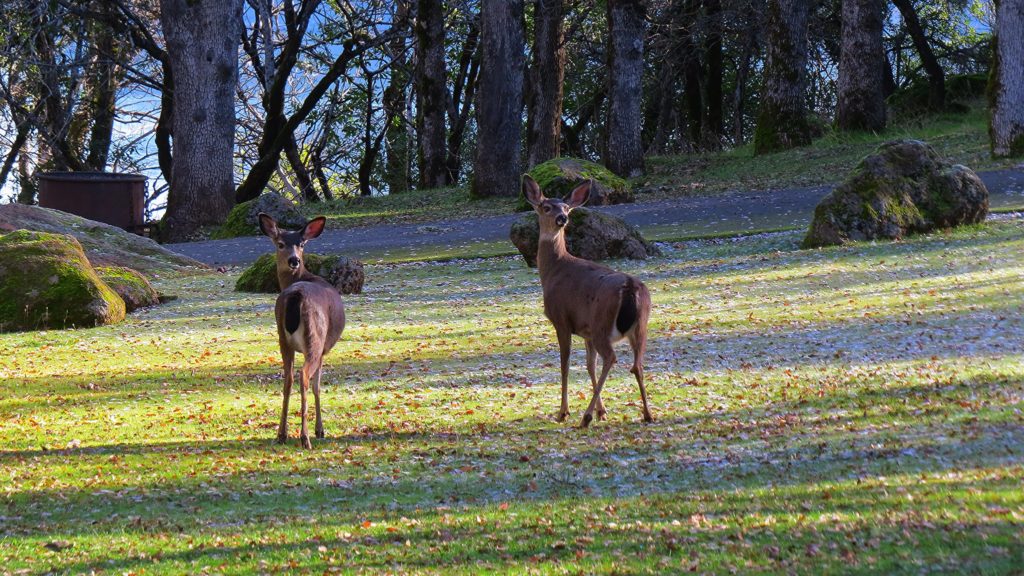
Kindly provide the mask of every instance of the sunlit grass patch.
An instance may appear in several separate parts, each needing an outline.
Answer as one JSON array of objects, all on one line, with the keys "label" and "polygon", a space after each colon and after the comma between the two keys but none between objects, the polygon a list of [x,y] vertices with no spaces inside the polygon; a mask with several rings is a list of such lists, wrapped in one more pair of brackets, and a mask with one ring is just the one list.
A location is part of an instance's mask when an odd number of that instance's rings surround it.
[{"label": "sunlit grass patch", "polygon": [[[249,573],[354,571],[405,573],[528,572],[551,573],[804,572],[1009,572],[1024,563],[1024,455],[1024,220],[1008,220],[905,240],[808,251],[798,249],[799,232],[673,243],[659,260],[614,263],[646,280],[655,301],[647,369],[656,423],[644,426],[624,346],[605,393],[610,418],[585,431],[552,420],[558,405],[558,355],[551,326],[543,316],[538,278],[516,257],[368,265],[364,295],[346,297],[349,327],[327,362],[324,392],[326,437],[308,451],[272,444],[280,408],[280,374],[270,295],[234,294],[232,274],[161,280],[159,288],[180,298],[103,329],[0,334],[0,573]],[[575,342],[570,403],[576,420],[590,397],[581,344]]]}]

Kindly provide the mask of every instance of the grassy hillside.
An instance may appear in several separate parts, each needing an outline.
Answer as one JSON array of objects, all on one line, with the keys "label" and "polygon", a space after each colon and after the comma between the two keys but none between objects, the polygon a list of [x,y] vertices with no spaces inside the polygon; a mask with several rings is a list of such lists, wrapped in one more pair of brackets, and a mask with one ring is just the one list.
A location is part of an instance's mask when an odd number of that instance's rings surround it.
[{"label": "grassy hillside", "polygon": [[440,573],[637,574],[754,572],[793,573],[1008,573],[1024,565],[1024,419],[1024,220],[1007,218],[986,225],[889,243],[798,251],[799,233],[673,244],[667,256],[644,263],[618,263],[650,284],[654,303],[647,368],[656,424],[643,425],[625,350],[605,392],[610,419],[584,431],[572,427],[589,397],[580,342],[573,356],[570,424],[553,422],[558,405],[557,354],[553,331],[542,314],[537,276],[516,258],[368,265],[366,294],[347,298],[349,327],[326,367],[324,400],[327,437],[302,452],[293,438],[286,447],[272,444],[280,405],[279,361],[272,319],[273,296],[233,294],[230,274],[161,279],[158,288],[181,299],[131,316],[121,325],[87,330],[0,334],[0,573],[204,574]]}]

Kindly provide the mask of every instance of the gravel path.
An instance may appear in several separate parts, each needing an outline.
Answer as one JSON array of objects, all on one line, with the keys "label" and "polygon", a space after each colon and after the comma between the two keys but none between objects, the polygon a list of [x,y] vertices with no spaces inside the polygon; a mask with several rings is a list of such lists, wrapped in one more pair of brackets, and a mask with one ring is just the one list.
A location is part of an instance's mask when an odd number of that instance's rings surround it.
[{"label": "gravel path", "polygon": [[[736,233],[809,224],[814,207],[834,186],[736,193],[707,197],[689,197],[652,202],[600,207],[602,211],[620,216],[643,231],[672,232],[673,237]],[[340,230],[327,230],[316,242],[316,251],[320,253],[337,252],[360,257],[370,254],[381,254],[390,250],[507,240],[510,226],[517,215],[509,214],[468,220],[449,220],[423,224],[378,225]],[[261,236],[165,245],[170,249],[214,266],[248,264],[271,249],[269,241]],[[979,173],[990,192],[990,203],[993,208],[1024,205],[1024,168]]]}]

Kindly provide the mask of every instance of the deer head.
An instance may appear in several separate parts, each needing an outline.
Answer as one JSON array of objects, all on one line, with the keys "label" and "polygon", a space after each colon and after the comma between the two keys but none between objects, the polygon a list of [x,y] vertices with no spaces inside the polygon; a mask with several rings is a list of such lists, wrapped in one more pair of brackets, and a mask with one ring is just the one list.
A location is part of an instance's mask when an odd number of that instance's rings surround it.
[{"label": "deer head", "polygon": [[[305,270],[303,256],[305,243],[309,240],[320,236],[324,229],[326,222],[326,218],[322,216],[309,220],[299,231],[289,231],[280,229],[276,221],[269,214],[261,213],[258,216],[260,230],[274,242],[276,250],[276,267],[279,280],[291,277],[294,281],[301,277]],[[282,289],[287,286],[282,281]]]},{"label": "deer head", "polygon": [[543,194],[537,182],[528,174],[523,176],[522,185],[524,196],[537,212],[541,236],[553,236],[563,231],[572,210],[586,203],[589,198],[593,180],[588,180],[578,186],[564,199],[546,198]]}]

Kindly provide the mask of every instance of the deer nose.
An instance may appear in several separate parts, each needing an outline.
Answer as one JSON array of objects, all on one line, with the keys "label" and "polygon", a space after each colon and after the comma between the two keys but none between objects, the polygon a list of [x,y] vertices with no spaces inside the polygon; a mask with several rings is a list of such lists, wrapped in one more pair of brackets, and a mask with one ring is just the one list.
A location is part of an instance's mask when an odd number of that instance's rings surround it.
[{"label": "deer nose", "polygon": [[567,222],[567,216],[563,214],[559,214],[559,215],[555,217],[555,221],[556,225],[560,226],[564,226]]},{"label": "deer nose", "polygon": [[300,262],[298,258],[294,256],[288,258],[288,264],[290,268],[294,270],[298,268],[300,264]]}]

